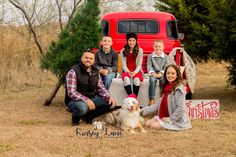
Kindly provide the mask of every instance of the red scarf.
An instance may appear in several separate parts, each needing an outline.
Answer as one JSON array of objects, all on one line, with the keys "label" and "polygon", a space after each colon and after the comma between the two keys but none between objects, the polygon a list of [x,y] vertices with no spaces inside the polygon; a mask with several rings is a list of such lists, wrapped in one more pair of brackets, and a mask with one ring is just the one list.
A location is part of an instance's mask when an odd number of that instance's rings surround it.
[{"label": "red scarf", "polygon": [[159,116],[161,120],[163,117],[169,117],[168,106],[168,95],[171,88],[172,88],[174,84],[173,82],[171,83],[166,85],[164,89],[164,94],[160,105]]}]

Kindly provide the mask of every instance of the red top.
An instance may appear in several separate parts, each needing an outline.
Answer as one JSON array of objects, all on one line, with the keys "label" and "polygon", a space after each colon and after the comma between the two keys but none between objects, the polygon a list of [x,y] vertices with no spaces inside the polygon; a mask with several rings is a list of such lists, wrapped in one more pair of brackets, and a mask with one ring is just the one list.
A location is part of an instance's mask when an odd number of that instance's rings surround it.
[{"label": "red top", "polygon": [[134,53],[128,53],[126,57],[126,63],[127,61],[126,65],[127,63],[127,67],[131,73],[132,72],[136,69],[136,55],[135,57]]}]

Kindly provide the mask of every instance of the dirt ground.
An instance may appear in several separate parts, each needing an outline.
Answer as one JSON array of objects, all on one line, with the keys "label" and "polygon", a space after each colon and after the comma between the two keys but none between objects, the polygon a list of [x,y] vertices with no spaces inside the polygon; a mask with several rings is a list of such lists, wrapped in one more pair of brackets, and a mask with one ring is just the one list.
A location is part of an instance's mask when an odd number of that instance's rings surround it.
[{"label": "dirt ground", "polygon": [[219,99],[221,103],[220,112],[220,118],[216,120],[192,120],[193,129],[187,131],[175,132],[163,130],[160,131],[151,129],[147,129],[148,133],[140,133],[132,134],[118,130],[118,129],[109,125],[107,131],[94,131],[92,126],[82,123],[78,126],[72,127],[70,123],[71,114],[67,112],[63,103],[64,95],[64,90],[62,87],[50,106],[42,106],[44,101],[50,93],[56,83],[53,77],[43,78],[42,85],[24,85],[23,87],[15,89],[10,89],[1,93],[0,94],[0,156],[5,157],[100,157],[109,157],[113,156],[132,157],[204,157],[212,156],[217,157],[236,157],[236,151],[236,90],[226,87],[225,79],[227,75],[225,65],[213,62],[197,64],[197,81],[195,93],[192,99]]}]

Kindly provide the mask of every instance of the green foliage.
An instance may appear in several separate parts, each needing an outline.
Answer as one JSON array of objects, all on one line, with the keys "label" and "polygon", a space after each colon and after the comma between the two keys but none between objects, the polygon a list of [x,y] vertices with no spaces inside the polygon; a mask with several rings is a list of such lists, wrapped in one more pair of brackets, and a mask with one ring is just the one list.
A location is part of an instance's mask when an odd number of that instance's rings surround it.
[{"label": "green foliage", "polygon": [[186,50],[193,58],[193,59],[198,58],[206,60],[210,57],[219,60],[223,60],[227,61],[232,64],[228,68],[229,72],[228,81],[230,85],[235,86],[236,84],[236,53],[234,52],[236,49],[236,1],[234,0],[160,0],[168,5],[163,5],[162,3],[156,2],[156,7],[160,10],[169,12],[175,15],[178,21],[179,31],[185,33],[184,46]]},{"label": "green foliage", "polygon": [[81,7],[67,26],[60,34],[58,41],[53,41],[50,46],[48,51],[41,59],[41,68],[49,70],[53,72],[59,79],[63,78],[66,71],[73,65],[78,63],[83,52],[84,52],[89,48],[94,48],[98,47],[99,42],[101,33],[101,27],[99,21],[99,17],[100,11],[98,5],[100,0],[87,0]]},{"label": "green foliage", "polygon": [[220,60],[224,60],[230,62],[230,64],[228,68],[229,71],[228,80],[229,85],[236,87],[236,53],[234,52],[236,49],[236,14],[235,10],[236,6],[236,1],[234,0],[218,0],[212,5],[214,6],[211,10],[210,15],[209,15],[212,21],[212,26],[214,34],[213,40],[214,44],[214,48],[212,51],[211,55],[215,57],[216,59]]},{"label": "green foliage", "polygon": [[156,6],[159,10],[169,12],[173,14],[177,18],[178,22],[178,26],[179,32],[181,32],[185,34],[185,38],[183,42],[184,44],[185,50],[195,59],[200,57],[200,58],[206,60],[209,56],[209,52],[212,46],[212,30],[210,26],[209,13],[208,5],[209,6],[210,6],[210,2],[205,0],[171,0],[163,0],[162,2],[166,3],[168,6],[163,5],[157,2]]},{"label": "green foliage", "polygon": [[236,57],[235,53],[232,52],[235,51],[236,33],[236,11],[235,13],[236,4],[235,0],[234,1],[228,0],[222,0],[218,3],[215,3],[215,10],[210,14],[212,18],[213,22],[212,27],[215,28],[214,33],[215,31],[214,42],[216,46],[215,49],[216,53],[217,51],[216,55],[219,59],[223,59],[227,61],[229,60],[229,61]]},{"label": "green foliage", "polygon": [[228,68],[229,71],[228,80],[229,85],[234,86],[232,87],[236,88],[236,59],[234,59],[231,63],[231,64]]}]

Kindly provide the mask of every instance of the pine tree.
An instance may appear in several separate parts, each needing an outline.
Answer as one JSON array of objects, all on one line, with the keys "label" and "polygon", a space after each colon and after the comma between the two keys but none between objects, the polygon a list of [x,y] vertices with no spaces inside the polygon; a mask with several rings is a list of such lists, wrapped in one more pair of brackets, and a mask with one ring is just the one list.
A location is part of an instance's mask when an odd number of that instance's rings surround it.
[{"label": "pine tree", "polygon": [[[212,29],[210,26],[209,14],[210,0],[160,0],[162,3],[157,2],[155,6],[158,9],[162,11],[170,12],[171,13],[175,16],[178,21],[178,26],[179,32],[185,33],[185,37],[183,42],[185,50],[191,55],[193,59],[194,59],[198,58],[206,60],[209,56],[209,52],[210,52],[213,46],[212,41],[212,35],[213,37]],[[164,2],[168,5],[163,5]]]},{"label": "pine tree", "polygon": [[228,81],[229,85],[236,87],[236,52],[235,54],[236,46],[236,11],[235,13],[236,5],[236,1],[234,0],[217,0],[218,3],[214,2],[214,10],[212,10],[210,15],[212,20],[213,21],[212,26],[214,29],[215,34],[214,39],[215,48],[213,52],[214,52],[214,56],[219,60],[224,60],[230,63],[228,67],[229,73],[228,77]]},{"label": "pine tree", "polygon": [[156,8],[164,11],[171,12],[179,21],[179,31],[185,33],[184,47],[191,56],[196,56],[201,59],[207,59],[210,57],[220,61],[222,60],[226,61],[230,63],[229,68],[228,66],[229,73],[227,81],[228,81],[229,85],[236,87],[236,53],[234,52],[236,49],[236,14],[235,10],[236,6],[236,0],[167,0],[163,1],[168,5],[163,5],[157,1]]},{"label": "pine tree", "polygon": [[73,18],[67,25],[66,27],[60,34],[58,41],[52,42],[47,53],[41,58],[41,68],[49,70],[58,77],[58,82],[55,87],[48,99],[46,99],[44,105],[49,105],[55,96],[58,90],[65,80],[65,74],[68,69],[75,64],[77,64],[79,61],[83,52],[84,52],[89,48],[97,48],[100,39],[101,33],[101,28],[99,20],[99,16],[100,12],[99,7],[99,0],[86,0],[85,2],[77,12]]},{"label": "pine tree", "polygon": [[98,4],[99,4],[99,0],[87,0],[81,7],[67,26],[60,34],[58,41],[54,41],[49,48],[48,52],[42,57],[41,62],[41,67],[48,70],[52,71],[59,79],[63,79],[66,71],[73,65],[78,63],[83,52],[90,48],[97,48],[101,34],[101,27],[99,21],[99,16],[100,12]]}]

